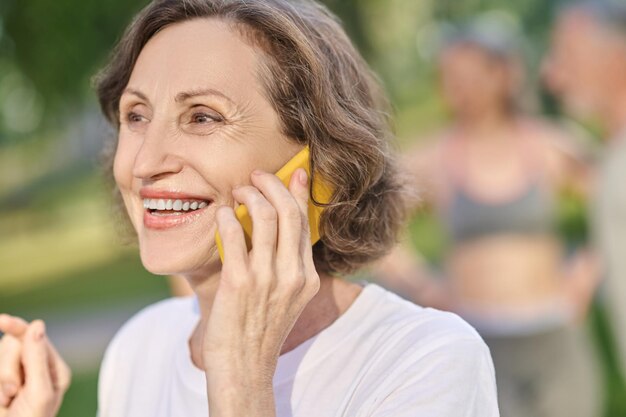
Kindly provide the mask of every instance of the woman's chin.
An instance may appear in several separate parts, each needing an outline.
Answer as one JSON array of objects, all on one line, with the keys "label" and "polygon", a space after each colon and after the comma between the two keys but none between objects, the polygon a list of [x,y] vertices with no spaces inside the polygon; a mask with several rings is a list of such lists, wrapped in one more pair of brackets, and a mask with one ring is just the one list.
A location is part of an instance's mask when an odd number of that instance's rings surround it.
[{"label": "woman's chin", "polygon": [[184,250],[175,250],[172,248],[162,248],[164,247],[153,248],[148,245],[140,244],[140,255],[142,263],[145,269],[151,273],[157,275],[182,275],[209,274],[212,270],[217,268],[221,265],[215,249],[203,250],[199,253],[193,253],[199,250],[195,248]]}]

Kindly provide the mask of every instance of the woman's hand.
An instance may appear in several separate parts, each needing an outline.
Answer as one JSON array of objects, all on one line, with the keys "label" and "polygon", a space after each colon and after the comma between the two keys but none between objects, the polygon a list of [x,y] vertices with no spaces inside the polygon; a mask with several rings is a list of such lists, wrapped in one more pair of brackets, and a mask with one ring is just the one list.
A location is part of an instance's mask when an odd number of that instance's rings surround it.
[{"label": "woman's hand", "polygon": [[309,191],[306,172],[298,168],[291,177],[289,190],[272,174],[256,171],[251,174],[253,186],[244,186],[233,190],[233,195],[238,202],[246,205],[253,221],[252,249],[248,254],[242,229],[231,207],[221,207],[217,213],[217,222],[224,249],[224,261],[219,285],[205,330],[203,345],[203,360],[207,377],[210,411],[211,417],[258,416],[273,416],[275,412],[272,381],[282,346],[304,308],[319,290],[320,282],[313,261],[308,219],[308,205]]},{"label": "woman's hand", "polygon": [[72,372],[45,335],[45,326],[43,321],[37,320],[29,323],[17,317],[0,314],[0,331],[5,333],[0,342],[0,417],[54,417],[59,410],[63,396],[70,384]]}]

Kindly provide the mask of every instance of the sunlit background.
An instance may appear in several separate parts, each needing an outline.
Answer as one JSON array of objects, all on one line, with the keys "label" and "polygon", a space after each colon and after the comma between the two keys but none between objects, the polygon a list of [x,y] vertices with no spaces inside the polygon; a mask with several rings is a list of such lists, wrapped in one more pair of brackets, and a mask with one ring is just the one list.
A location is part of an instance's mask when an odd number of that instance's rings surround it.
[{"label": "sunlit background", "polygon": [[[74,382],[65,399],[60,417],[95,415],[97,372],[104,348],[118,327],[139,308],[170,295],[166,280],[143,271],[134,247],[124,244],[113,221],[110,197],[99,162],[102,148],[112,133],[101,117],[89,79],[101,65],[133,14],[147,1],[127,0],[86,1],[80,0],[0,0],[0,311],[32,319],[45,318],[51,338],[74,370]],[[548,41],[555,3],[545,0],[326,0],[327,5],[340,16],[355,43],[384,82],[394,106],[396,130],[400,146],[419,140],[438,127],[446,117],[438,97],[432,55],[437,38],[455,25],[478,14],[500,19],[526,35],[524,47],[537,110],[559,118],[558,106],[539,88],[536,69]],[[616,369],[601,301],[597,299],[590,319],[608,388],[605,401],[605,416],[626,416],[626,391]],[[423,215],[412,222],[414,243],[434,264],[438,261],[443,243],[438,224]],[[570,241],[586,239],[583,204],[566,198],[561,205],[561,230]]]}]

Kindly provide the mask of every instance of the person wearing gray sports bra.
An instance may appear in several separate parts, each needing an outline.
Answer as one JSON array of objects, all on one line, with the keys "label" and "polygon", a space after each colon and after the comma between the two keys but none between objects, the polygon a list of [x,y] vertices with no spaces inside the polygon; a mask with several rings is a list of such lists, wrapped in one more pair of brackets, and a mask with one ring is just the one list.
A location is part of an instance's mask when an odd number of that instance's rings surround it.
[{"label": "person wearing gray sports bra", "polygon": [[447,234],[448,248],[444,255],[441,279],[430,279],[431,272],[413,259],[408,248],[400,248],[373,270],[381,282],[417,303],[450,310],[460,315],[477,329],[490,347],[496,371],[501,415],[505,417],[596,417],[599,409],[600,386],[589,341],[578,323],[584,317],[597,279],[593,259],[584,252],[571,259],[566,258],[565,249],[555,230],[557,195],[562,188],[584,190],[586,169],[564,131],[546,122],[525,116],[516,103],[522,85],[517,77],[522,69],[504,35],[489,36],[468,32],[448,42],[438,55],[442,93],[454,119],[453,126],[430,143],[406,154],[405,164],[424,200],[429,202]]},{"label": "person wearing gray sports bra", "polygon": [[447,227],[450,238],[453,244],[460,244],[487,236],[502,234],[551,234],[555,232],[554,228],[556,212],[554,197],[544,187],[537,178],[530,182],[522,193],[507,201],[498,203],[486,203],[474,197],[460,185],[453,188],[451,200],[442,213],[443,220]]},{"label": "person wearing gray sports bra", "polygon": [[[447,233],[450,248],[449,275],[456,298],[454,310],[460,313],[485,336],[515,334],[532,332],[559,326],[572,320],[575,312],[560,295],[554,281],[559,278],[553,268],[559,261],[553,257],[563,252],[556,238],[556,191],[550,187],[549,173],[541,161],[542,143],[534,137],[543,133],[537,127],[523,122],[511,132],[510,146],[520,165],[521,186],[516,187],[513,194],[507,193],[506,197],[490,198],[488,189],[478,194],[472,184],[472,175],[467,167],[471,152],[465,149],[470,138],[457,135],[444,139],[440,153],[441,174],[445,179],[445,197],[439,200],[438,215]],[[494,289],[501,281],[512,290],[502,288],[498,296],[500,302],[490,302],[491,293],[486,298],[475,294],[475,287],[467,292],[465,281],[480,287],[481,277],[489,277],[481,284]],[[500,266],[499,257],[521,265],[516,272],[507,271]],[[527,273],[539,278],[535,283],[524,277]],[[535,295],[525,299],[517,295],[524,292]],[[489,171],[491,167],[483,165],[482,170]],[[539,293],[539,287],[544,287],[543,293]],[[495,168],[492,174],[499,174]]]}]

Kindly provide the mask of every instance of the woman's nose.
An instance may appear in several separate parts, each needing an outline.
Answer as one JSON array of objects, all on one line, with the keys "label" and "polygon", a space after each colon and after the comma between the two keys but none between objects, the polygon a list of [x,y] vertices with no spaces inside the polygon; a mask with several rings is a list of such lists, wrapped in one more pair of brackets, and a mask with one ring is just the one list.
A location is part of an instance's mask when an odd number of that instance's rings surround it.
[{"label": "woman's nose", "polygon": [[134,177],[144,179],[156,178],[164,175],[176,173],[181,171],[184,165],[183,160],[174,152],[175,146],[180,146],[180,144],[175,144],[172,136],[166,133],[167,128],[157,128],[157,126],[151,126],[146,133],[142,144],[138,151],[134,162],[133,173]]}]

